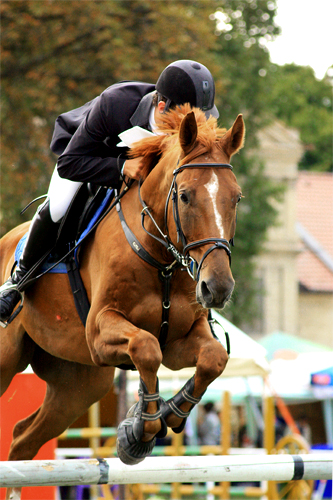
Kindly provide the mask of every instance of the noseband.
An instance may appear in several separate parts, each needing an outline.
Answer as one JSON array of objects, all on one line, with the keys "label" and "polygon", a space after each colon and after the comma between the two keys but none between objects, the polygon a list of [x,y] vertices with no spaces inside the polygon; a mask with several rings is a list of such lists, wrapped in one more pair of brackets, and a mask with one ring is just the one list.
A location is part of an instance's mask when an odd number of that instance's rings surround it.
[{"label": "noseband", "polygon": [[[188,168],[224,168],[233,169],[232,165],[228,164],[204,163],[193,163],[189,164],[185,164],[177,168],[173,172],[173,180],[166,200],[164,217],[166,234],[163,233],[150,213],[149,208],[142,199],[140,193],[141,181],[139,184],[139,197],[143,207],[142,214],[142,226],[145,232],[164,245],[168,251],[172,253],[176,260],[181,266],[186,268],[192,279],[198,281],[201,269],[204,261],[211,252],[216,249],[221,249],[225,250],[229,258],[229,262],[231,266],[231,255],[230,244],[233,244],[231,239],[229,243],[225,238],[208,238],[187,243],[181,224],[178,206],[178,196],[177,175],[184,170]],[[183,254],[180,253],[172,243],[169,235],[168,226],[168,207],[172,198],[173,210],[173,215],[177,232],[177,242],[181,241],[183,245]],[[204,254],[199,264],[189,255],[190,250],[210,243],[214,243]],[[162,240],[147,231],[144,226],[144,215],[148,215],[163,238]]]}]

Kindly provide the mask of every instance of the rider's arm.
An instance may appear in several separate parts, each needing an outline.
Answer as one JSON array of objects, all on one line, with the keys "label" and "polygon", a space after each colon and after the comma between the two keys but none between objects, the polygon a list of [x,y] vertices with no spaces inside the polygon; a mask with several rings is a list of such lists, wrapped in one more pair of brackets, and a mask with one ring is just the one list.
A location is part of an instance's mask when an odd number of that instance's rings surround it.
[{"label": "rider's arm", "polygon": [[[59,175],[70,180],[84,182],[90,182],[101,185],[112,186],[116,186],[119,181],[120,171],[125,160],[107,155],[107,147],[104,142],[112,131],[112,124],[106,125],[106,120],[103,93],[95,102],[93,107],[75,132],[62,155],[60,155],[57,162]],[[118,135],[115,129],[114,134]]]},{"label": "rider's arm", "polygon": [[73,181],[90,182],[101,185],[115,187],[119,184],[120,172],[125,163],[124,174],[133,178],[138,178],[138,160],[127,160],[119,155],[125,156],[126,148],[117,148],[116,144],[120,141],[118,134],[132,126],[129,120],[136,109],[143,93],[135,89],[121,89],[111,87],[95,100],[91,109],[74,134],[64,152],[58,157],[58,171],[60,176]]}]

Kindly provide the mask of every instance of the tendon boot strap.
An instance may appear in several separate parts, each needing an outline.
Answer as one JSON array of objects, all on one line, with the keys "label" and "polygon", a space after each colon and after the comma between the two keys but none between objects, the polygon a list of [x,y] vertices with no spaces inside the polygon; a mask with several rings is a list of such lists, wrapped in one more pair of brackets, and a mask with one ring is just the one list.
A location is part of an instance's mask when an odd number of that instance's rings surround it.
[{"label": "tendon boot strap", "polygon": [[[162,435],[166,435],[167,431],[167,427],[164,420],[162,419],[162,415],[160,409],[159,384],[158,378],[156,384],[156,392],[150,395],[147,388],[140,376],[140,384],[138,392],[139,396],[139,402],[135,405],[134,416],[133,432],[137,439],[137,440],[141,440],[144,432],[144,421],[153,421],[161,418],[162,427],[158,434],[158,438]],[[147,411],[148,403],[156,400],[158,409],[155,414],[149,414]]]},{"label": "tendon boot strap", "polygon": [[[187,412],[182,411],[181,409],[177,407],[174,399],[169,400],[168,403],[174,414],[181,418],[186,418],[189,416],[192,409],[194,405],[198,404],[200,402],[201,398],[196,398],[189,394],[184,386],[182,390],[180,391],[182,396],[185,401],[189,402],[193,405],[191,409]],[[182,404],[179,401],[178,402],[178,404]]]},{"label": "tendon boot strap", "polygon": [[[156,436],[150,442],[143,442],[142,439],[144,432],[144,422],[160,419],[162,427],[157,436],[158,437],[164,437],[167,433],[167,427],[160,410],[161,399],[159,395],[158,379],[156,385],[156,392],[150,395],[146,386],[140,377],[139,396],[139,401],[127,412],[127,417],[118,427],[117,451],[120,459],[125,463],[129,465],[133,465],[138,463],[151,454],[156,442]],[[147,412],[148,403],[156,400],[158,410],[154,415]]]},{"label": "tendon boot strap", "polygon": [[[192,396],[192,395],[187,392],[186,387],[185,385],[184,387],[181,391],[181,393],[183,397],[186,401],[191,403],[194,405],[198,404],[200,402],[201,398],[196,398]],[[194,377],[193,380],[194,382]]]},{"label": "tendon boot strap", "polygon": [[[159,393],[149,394],[144,393],[140,388],[138,392],[140,398],[141,396],[143,400],[143,402],[147,403],[155,401],[159,402],[160,398]],[[152,414],[146,412],[142,410],[141,413],[141,419],[144,420],[149,421],[153,421],[158,419],[162,417],[161,413],[160,408],[156,413]],[[137,415],[140,419],[140,416],[137,408],[134,413],[135,418]],[[144,384],[142,380],[140,379],[143,385]]]},{"label": "tendon boot strap", "polygon": [[[194,389],[195,381],[194,382],[194,376],[188,380],[181,390],[172,398],[167,401],[162,401],[161,407],[162,417],[165,420],[172,413],[178,417],[184,419],[180,426],[176,428],[172,428],[173,432],[178,433],[182,432],[185,426],[187,418],[195,405],[199,403],[205,391],[201,395],[198,399],[192,395]],[[192,405],[189,411],[185,412],[180,409],[180,407],[184,402],[188,402]]]}]

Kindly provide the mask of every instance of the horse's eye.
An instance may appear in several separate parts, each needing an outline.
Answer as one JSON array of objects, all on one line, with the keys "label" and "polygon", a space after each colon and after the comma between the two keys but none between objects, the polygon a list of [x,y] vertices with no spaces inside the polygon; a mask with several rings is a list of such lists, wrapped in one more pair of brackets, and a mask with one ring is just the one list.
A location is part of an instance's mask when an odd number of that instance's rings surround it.
[{"label": "horse's eye", "polygon": [[186,193],[182,192],[181,194],[180,192],[180,199],[183,203],[187,204],[189,202],[188,195],[187,197]]},{"label": "horse's eye", "polygon": [[237,204],[241,201],[242,197],[241,193],[238,197],[237,202]]}]

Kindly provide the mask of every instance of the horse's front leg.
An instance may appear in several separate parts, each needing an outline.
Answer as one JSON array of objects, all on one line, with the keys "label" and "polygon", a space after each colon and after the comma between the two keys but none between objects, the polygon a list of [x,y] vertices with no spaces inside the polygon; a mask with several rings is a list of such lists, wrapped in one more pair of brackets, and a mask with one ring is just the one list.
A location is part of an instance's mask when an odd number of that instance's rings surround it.
[{"label": "horse's front leg", "polygon": [[136,327],[128,321],[118,312],[104,307],[95,317],[89,315],[87,325],[87,338],[93,361],[99,366],[118,366],[124,364],[134,364],[140,375],[139,402],[128,411],[127,418],[118,426],[118,437],[117,444],[118,454],[122,461],[130,465],[138,463],[151,453],[156,441],[155,435],[161,436],[166,434],[166,424],[161,418],[157,373],[162,360],[162,353],[157,339],[150,333]]},{"label": "horse's front leg", "polygon": [[209,324],[206,318],[202,317],[195,322],[187,336],[167,344],[163,354],[163,364],[171,370],[179,370],[183,368],[195,366],[196,370],[194,375],[174,397],[162,404],[162,416],[165,420],[168,426],[173,428],[174,432],[181,432],[185,425],[187,417],[194,406],[200,402],[201,398],[209,385],[218,377],[221,375],[228,361],[228,356],[227,352],[220,342],[214,338],[211,332]]}]

